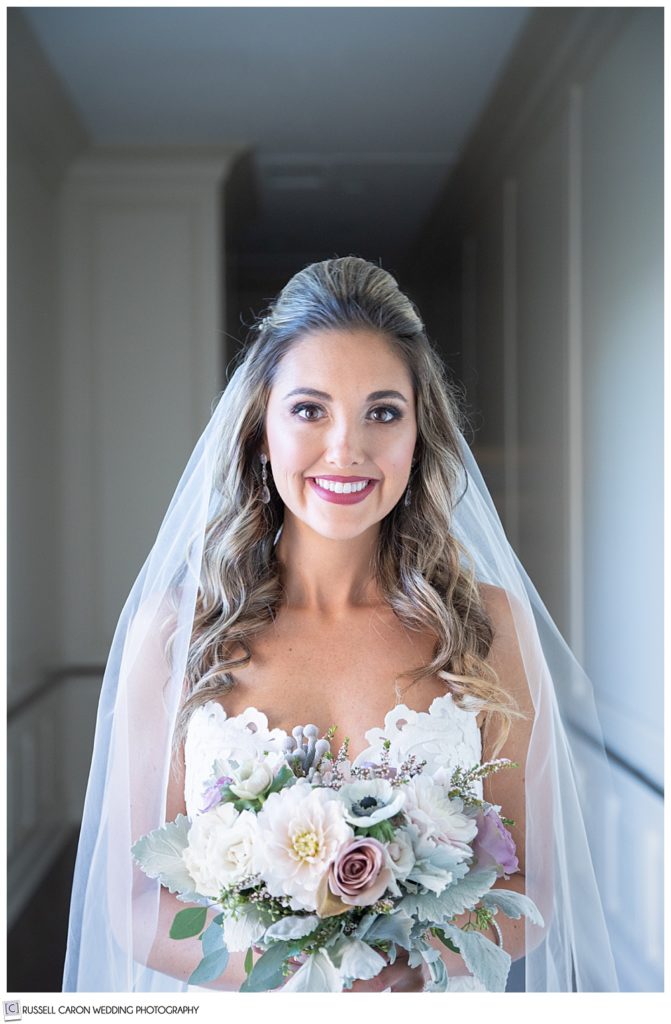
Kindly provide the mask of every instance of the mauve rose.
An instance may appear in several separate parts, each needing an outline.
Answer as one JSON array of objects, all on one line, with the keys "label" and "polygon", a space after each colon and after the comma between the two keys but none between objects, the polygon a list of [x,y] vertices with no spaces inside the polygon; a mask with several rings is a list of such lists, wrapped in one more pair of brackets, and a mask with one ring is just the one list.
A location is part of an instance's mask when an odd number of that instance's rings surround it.
[{"label": "mauve rose", "polygon": [[495,808],[491,807],[485,812],[480,811],[476,819],[476,823],[478,830],[477,835],[473,843],[473,849],[478,863],[478,867],[487,868],[495,867],[500,876],[514,873],[520,870],[513,838],[502,822],[500,817]]},{"label": "mauve rose", "polygon": [[358,837],[342,846],[329,870],[329,888],[334,895],[339,896],[345,904],[356,906],[368,906],[380,899],[393,879],[393,873],[390,867],[384,846],[373,837]]}]

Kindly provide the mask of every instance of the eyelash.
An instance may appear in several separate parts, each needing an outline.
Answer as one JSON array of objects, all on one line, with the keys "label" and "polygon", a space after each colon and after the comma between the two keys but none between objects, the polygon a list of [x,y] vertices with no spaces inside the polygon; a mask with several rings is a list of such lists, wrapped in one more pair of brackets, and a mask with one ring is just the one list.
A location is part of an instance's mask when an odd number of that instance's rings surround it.
[{"label": "eyelash", "polygon": [[[400,409],[394,406],[387,405],[383,406],[375,406],[370,412],[376,412],[381,411],[394,414],[390,418],[373,420],[373,422],[383,424],[391,423],[402,418],[403,414]],[[291,414],[307,422],[315,422],[322,417],[311,418],[299,416],[300,412],[306,409],[320,409],[322,408],[314,403],[300,403],[291,408]]]}]

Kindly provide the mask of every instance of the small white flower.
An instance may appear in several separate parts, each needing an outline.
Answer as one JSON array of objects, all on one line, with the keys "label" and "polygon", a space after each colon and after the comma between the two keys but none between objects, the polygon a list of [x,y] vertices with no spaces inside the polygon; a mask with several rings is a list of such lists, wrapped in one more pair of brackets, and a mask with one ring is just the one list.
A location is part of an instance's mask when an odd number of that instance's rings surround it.
[{"label": "small white flower", "polygon": [[405,796],[401,788],[394,788],[388,780],[382,779],[359,780],[341,787],[338,794],[345,807],[345,817],[352,825],[366,827],[392,817],[399,812],[405,802]]},{"label": "small white flower", "polygon": [[217,897],[221,890],[252,874],[252,853],[256,836],[256,816],[249,811],[237,812],[231,803],[227,803],[195,818],[189,831],[189,842],[181,855],[197,887],[197,891],[206,896]]},{"label": "small white flower", "polygon": [[345,820],[343,805],[335,791],[328,789],[313,789],[306,781],[300,781],[292,787],[270,794],[256,818],[258,829],[258,840],[254,847],[253,867],[255,872],[261,873],[271,895],[290,897],[292,909],[314,911],[317,905],[317,891],[321,880],[341,845],[353,837],[353,831]]},{"label": "small white flower", "polygon": [[263,793],[269,788],[273,781],[278,762],[284,763],[284,758],[280,755],[268,755],[262,760],[252,758],[246,759],[231,773],[233,781],[230,785],[230,789],[238,798],[251,800]]}]

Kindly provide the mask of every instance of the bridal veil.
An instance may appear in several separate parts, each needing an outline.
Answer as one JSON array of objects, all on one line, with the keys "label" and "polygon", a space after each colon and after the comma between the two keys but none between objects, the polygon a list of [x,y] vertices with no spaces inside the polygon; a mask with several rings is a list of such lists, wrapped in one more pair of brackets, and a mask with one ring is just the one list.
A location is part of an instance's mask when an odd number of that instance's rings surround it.
[{"label": "bridal veil", "polygon": [[[148,878],[132,861],[130,850],[136,839],[164,823],[173,733],[180,703],[197,598],[207,526],[229,496],[218,472],[220,450],[231,442],[228,429],[244,413],[239,404],[238,377],[246,372],[243,359],[219,399],[181,477],[154,544],[122,610],[109,653],[100,697],[93,753],[73,885],[63,991],[108,992],[185,992],[188,983],[147,966],[159,927],[159,882]],[[591,685],[556,628],[541,599],[510,546],[486,486],[465,439],[459,435],[462,475],[454,500],[452,530],[474,564],[476,579],[504,589],[508,597],[534,708],[534,721],[524,774],[526,785],[526,890],[545,916],[544,930],[528,923],[523,985],[526,991],[617,991],[618,984],[602,904],[595,853],[598,847],[587,800],[608,800],[609,775]],[[598,764],[598,792],[584,793],[581,782]],[[173,637],[169,658],[165,649],[168,635]]]}]

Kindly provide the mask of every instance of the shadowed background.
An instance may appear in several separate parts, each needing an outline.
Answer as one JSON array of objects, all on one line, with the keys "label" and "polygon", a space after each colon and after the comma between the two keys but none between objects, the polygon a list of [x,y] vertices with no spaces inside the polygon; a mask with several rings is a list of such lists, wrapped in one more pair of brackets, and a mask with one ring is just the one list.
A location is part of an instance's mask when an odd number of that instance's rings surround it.
[{"label": "shadowed background", "polygon": [[[598,777],[580,779],[604,837],[596,859],[623,989],[662,989],[662,436],[663,10],[659,8],[230,8],[13,8],[8,11],[9,599],[8,849],[9,991],[59,991],[72,864],[90,757],[100,683],[117,619],[248,324],[293,273],[310,261],[353,253],[383,264],[415,300],[453,376],[464,385],[473,430],[471,441],[514,548],[595,686],[618,796],[612,807],[598,802]],[[47,891],[50,916],[37,949],[34,923]]]}]

